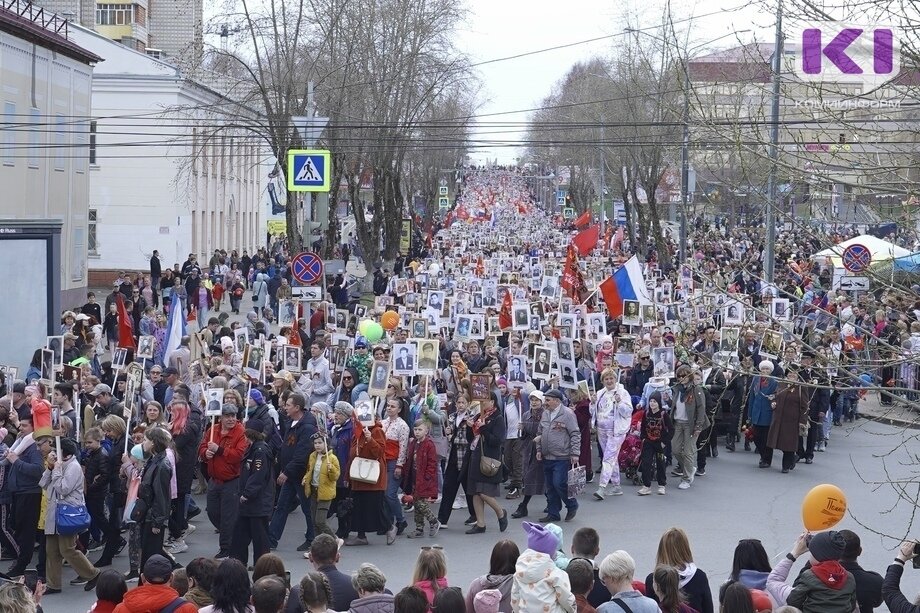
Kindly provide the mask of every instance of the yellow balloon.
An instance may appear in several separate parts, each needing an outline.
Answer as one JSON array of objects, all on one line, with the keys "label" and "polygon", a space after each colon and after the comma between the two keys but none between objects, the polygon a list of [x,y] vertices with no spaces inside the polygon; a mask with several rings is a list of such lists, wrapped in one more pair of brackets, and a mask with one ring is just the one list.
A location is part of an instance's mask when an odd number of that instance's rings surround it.
[{"label": "yellow balloon", "polygon": [[821,484],[811,489],[804,498],[802,504],[802,515],[804,527],[809,531],[819,531],[828,529],[839,523],[846,513],[847,506],[846,497],[840,488],[831,484]]}]

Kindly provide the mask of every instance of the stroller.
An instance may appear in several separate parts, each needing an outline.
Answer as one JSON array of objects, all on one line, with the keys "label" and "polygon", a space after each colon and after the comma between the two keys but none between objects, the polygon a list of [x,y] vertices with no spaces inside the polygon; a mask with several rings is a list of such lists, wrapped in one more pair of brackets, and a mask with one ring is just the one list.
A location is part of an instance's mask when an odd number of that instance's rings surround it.
[{"label": "stroller", "polygon": [[629,431],[620,449],[618,456],[618,463],[621,474],[621,482],[623,477],[632,481],[633,485],[641,485],[641,476],[639,471],[642,445],[640,436],[641,424],[644,417],[644,410],[640,409],[634,411],[632,417]]}]

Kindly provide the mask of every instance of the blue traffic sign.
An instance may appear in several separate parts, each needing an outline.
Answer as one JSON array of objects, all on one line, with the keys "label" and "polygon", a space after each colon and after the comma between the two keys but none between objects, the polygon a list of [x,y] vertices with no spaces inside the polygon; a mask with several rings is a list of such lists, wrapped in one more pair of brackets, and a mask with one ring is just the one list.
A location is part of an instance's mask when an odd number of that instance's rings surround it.
[{"label": "blue traffic sign", "polygon": [[328,192],[330,188],[330,177],[331,173],[330,152],[326,150],[289,150],[288,155],[288,190],[294,192]]},{"label": "blue traffic sign", "polygon": [[317,254],[310,252],[302,252],[295,257],[291,264],[291,268],[292,274],[295,280],[304,285],[310,285],[321,279],[323,272],[323,261]]},{"label": "blue traffic sign", "polygon": [[857,243],[849,246],[845,249],[841,257],[843,267],[848,271],[855,274],[860,273],[868,269],[871,263],[872,255],[869,249],[864,245]]}]

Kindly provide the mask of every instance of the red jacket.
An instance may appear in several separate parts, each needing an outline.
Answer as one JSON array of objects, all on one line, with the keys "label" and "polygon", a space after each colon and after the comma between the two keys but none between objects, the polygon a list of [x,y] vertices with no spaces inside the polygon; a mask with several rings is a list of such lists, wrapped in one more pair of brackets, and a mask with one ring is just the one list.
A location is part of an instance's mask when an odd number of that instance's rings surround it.
[{"label": "red jacket", "polygon": [[[149,613],[158,612],[176,599],[179,595],[174,588],[167,584],[152,584],[148,583],[126,592],[123,602],[114,609],[114,613]],[[175,613],[197,613],[199,608],[195,605],[189,602],[182,604]]]},{"label": "red jacket", "polygon": [[[219,482],[229,481],[239,477],[242,459],[249,445],[249,441],[245,436],[245,430],[242,424],[238,422],[228,433],[222,435],[222,426],[218,423],[208,430],[199,446],[198,453],[201,460],[207,463],[209,477]],[[212,439],[212,432],[214,442],[220,447],[212,459],[207,460],[205,453],[208,448],[208,444]]]},{"label": "red jacket", "polygon": [[356,457],[376,460],[380,466],[380,477],[375,485],[358,481],[349,481],[352,491],[385,491],[387,486],[387,473],[385,455],[385,436],[378,420],[370,429],[371,438],[366,441],[362,431],[358,431],[357,435],[353,437],[350,449],[349,469],[346,474],[350,474],[350,462]]},{"label": "red jacket", "polygon": [[438,458],[436,449],[431,437],[427,436],[421,444],[414,437],[410,441],[407,453],[411,467],[409,472],[413,477],[411,493],[415,498],[436,498],[438,494],[437,472],[438,468]]}]

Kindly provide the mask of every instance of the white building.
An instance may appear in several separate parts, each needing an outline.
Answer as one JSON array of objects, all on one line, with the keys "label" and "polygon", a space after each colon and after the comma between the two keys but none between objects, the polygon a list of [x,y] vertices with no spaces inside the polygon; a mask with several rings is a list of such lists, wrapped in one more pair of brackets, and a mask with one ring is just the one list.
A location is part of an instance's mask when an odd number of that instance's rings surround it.
[{"label": "white building", "polygon": [[87,209],[89,185],[88,139],[93,65],[99,58],[67,38],[67,22],[26,3],[13,1],[0,4],[0,187],[0,285],[5,291],[0,323],[0,364],[25,367],[36,348],[44,346],[46,334],[59,334],[61,310],[85,303],[87,282]]},{"label": "white building", "polygon": [[189,253],[196,253],[204,263],[216,248],[252,251],[265,242],[262,178],[266,176],[260,140],[230,126],[231,118],[220,112],[237,106],[216,91],[186,76],[176,67],[126,47],[88,29],[71,24],[71,38],[104,59],[94,75],[90,158],[89,263],[92,286],[104,285],[120,270],[147,271],[152,250],[158,249],[164,268],[185,261]]}]

